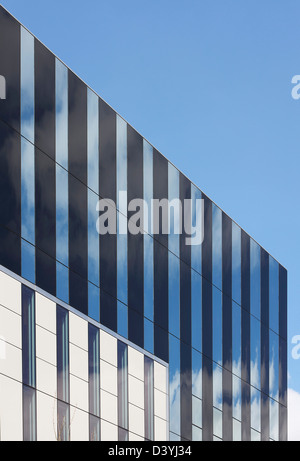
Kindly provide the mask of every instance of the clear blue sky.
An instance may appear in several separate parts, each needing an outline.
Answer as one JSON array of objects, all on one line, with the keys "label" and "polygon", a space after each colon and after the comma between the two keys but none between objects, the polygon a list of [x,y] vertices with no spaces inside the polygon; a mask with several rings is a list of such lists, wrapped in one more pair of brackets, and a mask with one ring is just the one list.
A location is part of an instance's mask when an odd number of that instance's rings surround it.
[{"label": "clear blue sky", "polygon": [[[0,2],[159,150],[182,171],[289,270],[289,328],[290,350],[292,336],[300,334],[300,282],[299,245],[300,223],[298,199],[300,191],[300,101],[291,99],[292,77],[300,72],[300,2],[296,0],[143,0],[42,0],[8,0]],[[300,361],[289,360],[290,386],[300,393]]]}]

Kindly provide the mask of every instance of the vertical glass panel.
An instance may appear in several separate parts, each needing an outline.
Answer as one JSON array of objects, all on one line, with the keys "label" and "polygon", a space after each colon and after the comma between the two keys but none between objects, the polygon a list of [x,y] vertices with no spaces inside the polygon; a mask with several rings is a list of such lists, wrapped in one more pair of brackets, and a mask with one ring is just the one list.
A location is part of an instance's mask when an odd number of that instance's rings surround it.
[{"label": "vertical glass panel", "polygon": [[128,338],[128,309],[127,305],[123,304],[122,302],[118,301],[117,310],[118,308],[117,321],[118,334],[125,338]]},{"label": "vertical glass panel", "polygon": [[235,376],[241,377],[241,310],[240,306],[233,302],[232,305],[232,371]]},{"label": "vertical glass panel", "polygon": [[88,88],[88,131],[87,135],[88,147],[88,187],[93,190],[97,194],[99,194],[99,100],[97,95],[92,91]]},{"label": "vertical glass panel", "polygon": [[57,298],[58,298],[68,304],[69,302],[69,269],[65,266],[58,262],[56,262],[57,279],[56,294]]},{"label": "vertical glass panel", "polygon": [[[192,268],[200,274],[202,273],[202,245],[192,245],[191,248],[191,264]],[[195,186],[191,183],[191,189],[192,211],[192,228],[196,228],[196,222],[197,215],[197,200],[201,200],[202,198],[202,194],[200,190]]]},{"label": "vertical glass panel", "polygon": [[242,440],[242,435],[241,430],[242,432],[241,422],[234,419],[233,420],[233,441],[236,442],[241,442]]},{"label": "vertical glass panel", "polygon": [[58,399],[63,401],[69,403],[69,320],[68,311],[57,305],[57,395]]},{"label": "vertical glass panel", "polygon": [[99,216],[99,213],[95,210],[97,210],[97,205],[99,198],[92,190],[88,189],[88,278],[90,282],[99,287],[100,285],[100,246],[99,235],[96,227],[96,223]]},{"label": "vertical glass panel", "polygon": [[69,405],[59,400],[57,402],[57,440],[65,442],[70,441],[70,409]]},{"label": "vertical glass panel", "polygon": [[[181,441],[181,437],[178,435],[171,432],[170,433],[170,441],[176,441],[180,442]],[[200,428],[199,431],[201,431],[202,432]],[[198,429],[197,427],[196,429]]]},{"label": "vertical glass panel", "polygon": [[26,240],[34,245],[35,243],[35,172],[35,157],[34,146],[23,137],[21,140],[21,191],[22,197],[21,204],[22,226],[22,237]]},{"label": "vertical glass panel", "polygon": [[69,259],[68,230],[69,226],[68,219],[69,214],[68,203],[69,190],[68,189],[68,172],[61,167],[56,163],[56,259],[67,267],[68,267],[69,263]]},{"label": "vertical glass panel", "polygon": [[212,204],[213,222],[212,232],[213,244],[213,284],[222,290],[222,211],[214,204]]},{"label": "vertical glass panel", "polygon": [[154,362],[146,356],[144,357],[145,383],[144,381],[145,390],[145,439],[152,441],[154,440]]},{"label": "vertical glass panel", "polygon": [[273,401],[275,400],[269,399],[270,405],[270,438],[275,441],[279,441],[279,406],[278,402]]},{"label": "vertical glass panel", "polygon": [[232,296],[234,301],[240,305],[241,305],[241,230],[233,221],[232,226]]},{"label": "vertical glass panel", "polygon": [[279,339],[278,335],[271,331],[269,333],[269,340],[270,344],[269,353],[270,362],[269,367],[269,389],[270,395],[274,400],[279,401]]},{"label": "vertical glass panel", "polygon": [[261,269],[260,271],[261,264],[261,250],[259,245],[251,239],[250,242],[250,260],[251,280],[250,278],[251,288],[250,298],[251,306],[251,314],[260,320],[261,316]]},{"label": "vertical glass panel", "polygon": [[117,116],[117,200],[117,207],[119,211],[117,215],[117,272],[117,297],[124,304],[118,303],[118,333],[123,336],[128,337],[128,311],[127,307],[128,301],[128,255],[127,232],[128,223],[127,220],[127,124],[121,117]]},{"label": "vertical glass panel", "polygon": [[214,436],[218,437],[218,438],[222,439],[222,411],[219,410],[215,408],[213,410],[213,430]]},{"label": "vertical glass panel", "polygon": [[180,427],[181,415],[180,398],[181,394],[180,389],[180,341],[172,335],[169,335],[169,381],[170,379],[169,388],[169,396],[170,418],[170,431],[180,436],[181,434]]},{"label": "vertical glass panel", "polygon": [[251,327],[250,325],[251,331],[251,385],[257,389],[261,389],[261,325],[259,321],[255,318],[251,316]]},{"label": "vertical glass panel", "polygon": [[214,363],[213,366],[213,406],[221,410],[222,410],[223,406],[223,397],[222,382],[223,384],[222,377],[222,368]]},{"label": "vertical glass panel", "polygon": [[202,426],[202,400],[199,399],[194,396],[192,398],[192,421],[193,425],[197,426],[201,428]]},{"label": "vertical glass panel", "polygon": [[35,324],[35,292],[22,284],[22,354],[23,376],[23,384],[24,384],[33,388],[36,387],[36,333]]},{"label": "vertical glass panel", "polygon": [[100,433],[100,419],[92,415],[89,415],[89,440],[93,442],[98,442],[101,440]]},{"label": "vertical glass panel", "polygon": [[65,65],[60,62],[57,58],[56,61],[56,162],[60,165],[65,169],[68,169],[68,70]]},{"label": "vertical glass panel", "polygon": [[242,417],[241,412],[242,401],[241,390],[241,381],[237,376],[233,376],[233,383],[232,381],[233,387],[232,391],[233,403],[233,407],[232,409],[233,417],[237,420],[241,421]]},{"label": "vertical glass panel", "polygon": [[154,324],[147,319],[145,317],[144,322],[144,349],[153,354],[154,352]]},{"label": "vertical glass panel", "polygon": [[196,349],[201,352],[202,350],[202,277],[198,273],[191,269],[192,296],[192,347]]},{"label": "vertical glass panel", "polygon": [[153,247],[154,245],[153,238],[148,234],[152,234],[151,209],[151,201],[153,198],[153,148],[144,139],[143,144],[143,175],[144,201],[148,204],[144,208],[144,226],[148,233],[144,234],[144,316],[153,322],[154,320],[154,252]]},{"label": "vertical glass panel", "polygon": [[261,392],[256,389],[252,387],[251,388],[251,427],[260,433],[261,429]]},{"label": "vertical glass panel", "polygon": [[170,232],[168,242],[169,252],[168,256],[169,260],[169,332],[180,339],[180,261],[178,257],[179,255],[179,236],[178,229],[180,216],[178,212],[179,208],[179,172],[174,166],[168,163],[168,196],[170,204]]},{"label": "vertical glass panel", "polygon": [[35,140],[34,131],[34,38],[28,31],[21,27],[21,134],[33,144]]},{"label": "vertical glass panel", "polygon": [[213,360],[217,363],[222,366],[222,292],[214,287],[213,290]]},{"label": "vertical glass panel", "polygon": [[199,428],[195,426],[193,426],[192,431],[192,437],[193,441],[197,441],[201,442],[202,440],[202,429]]},{"label": "vertical glass panel", "polygon": [[200,399],[202,399],[202,356],[200,353],[193,349],[192,352],[192,391],[193,395]]},{"label": "vertical glass panel", "polygon": [[100,289],[96,286],[89,282],[88,287],[88,316],[99,322],[100,320]]},{"label": "vertical glass panel", "polygon": [[127,345],[118,340],[118,411],[118,423],[119,427],[123,429],[128,430],[128,349]]},{"label": "vertical glass panel", "polygon": [[33,245],[22,239],[21,242],[21,261],[22,273],[22,277],[31,282],[35,284],[35,248]]},{"label": "vertical glass panel", "polygon": [[100,348],[99,329],[89,323],[88,329],[89,341],[89,413],[95,416],[100,417]]},{"label": "vertical glass panel", "polygon": [[180,261],[177,256],[170,252],[168,252],[169,264],[169,332],[180,339]]},{"label": "vertical glass panel", "polygon": [[31,388],[24,385],[23,388],[23,440],[26,442],[32,442],[37,440],[36,414],[36,390]]},{"label": "vertical glass panel", "polygon": [[269,293],[270,305],[269,303],[270,309],[270,321],[269,328],[279,335],[279,265],[270,255],[269,260],[269,271],[270,277],[269,281],[270,285]]}]

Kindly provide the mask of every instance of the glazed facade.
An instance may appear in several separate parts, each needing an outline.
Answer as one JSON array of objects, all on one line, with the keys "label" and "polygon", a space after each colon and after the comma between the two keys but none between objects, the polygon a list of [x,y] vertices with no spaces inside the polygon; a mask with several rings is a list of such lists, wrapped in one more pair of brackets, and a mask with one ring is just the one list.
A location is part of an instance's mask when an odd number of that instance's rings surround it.
[{"label": "glazed facade", "polygon": [[[127,123],[29,32],[1,7],[0,12],[0,72],[6,79],[6,100],[0,101],[0,265],[33,289],[40,290],[58,305],[68,306],[93,325],[105,328],[114,338],[120,338],[166,368],[169,377],[167,414],[163,420],[167,422],[169,440],[287,440],[287,271]],[[99,236],[95,225],[99,215],[96,206],[100,198],[114,201],[117,206],[117,228],[132,217],[127,206],[132,199],[143,198],[148,204],[153,199],[203,200],[204,238],[202,245],[187,246],[185,233],[178,235],[171,231],[170,235],[145,233],[137,235],[116,233]],[[123,411],[122,392],[117,391],[119,422]],[[143,431],[142,438],[156,438],[146,423],[148,437]],[[122,191],[127,191],[127,202],[118,200]],[[31,389],[36,387],[24,382],[24,373],[21,383]],[[23,396],[23,403],[29,400],[30,392]],[[59,401],[66,403],[66,394]]]}]

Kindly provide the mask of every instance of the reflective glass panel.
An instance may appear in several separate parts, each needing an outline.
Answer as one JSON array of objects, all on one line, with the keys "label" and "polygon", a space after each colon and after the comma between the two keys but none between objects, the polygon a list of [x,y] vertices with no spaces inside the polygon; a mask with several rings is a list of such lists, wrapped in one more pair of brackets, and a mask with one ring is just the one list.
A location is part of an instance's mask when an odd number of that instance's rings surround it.
[{"label": "reflective glass panel", "polygon": [[181,434],[180,419],[181,421],[180,395],[181,395],[180,390],[180,341],[172,335],[169,335],[169,378],[170,382],[169,387],[169,395],[170,417],[170,431],[180,436]]},{"label": "reflective glass panel", "polygon": [[222,211],[214,204],[212,204],[213,222],[212,232],[213,242],[213,284],[222,290]]},{"label": "reflective glass panel", "polygon": [[22,239],[21,242],[21,259],[22,277],[27,280],[33,283],[35,283],[35,248],[33,245]]},{"label": "reflective glass panel", "polygon": [[241,230],[233,221],[232,226],[232,296],[234,301],[240,305],[241,305]]},{"label": "reflective glass panel", "polygon": [[65,169],[68,170],[68,68],[57,59],[56,60],[56,162]]},{"label": "reflective glass panel", "polygon": [[[199,245],[192,245],[191,248],[191,264],[192,268],[200,274],[202,273],[202,246],[201,244]],[[192,228],[195,228],[196,226],[198,216],[195,214],[199,212],[199,208],[197,208],[197,200],[201,200],[202,198],[202,194],[200,190],[195,186],[191,183],[191,189],[192,211]]]},{"label": "reflective glass panel", "polygon": [[193,395],[200,399],[202,399],[202,354],[201,354],[194,349],[192,349],[192,391]]},{"label": "reflective glass panel", "polygon": [[233,420],[233,440],[234,442],[238,442],[242,441],[242,437],[241,430],[242,432],[241,422],[234,419]]},{"label": "reflective glass panel", "polygon": [[24,384],[33,388],[36,387],[36,337],[35,314],[35,292],[22,284],[22,357],[23,379],[23,384]]},{"label": "reflective glass panel", "polygon": [[233,406],[232,410],[233,416],[236,420],[241,421],[242,417],[241,410],[242,405],[241,384],[241,380],[237,376],[233,376],[233,382],[232,380],[233,389],[232,387]]},{"label": "reflective glass panel", "polygon": [[100,431],[100,419],[92,415],[89,415],[89,440],[93,442],[98,442],[101,440]]},{"label": "reflective glass panel", "polygon": [[201,428],[202,426],[202,400],[199,399],[194,396],[193,395],[192,402],[192,419],[193,425],[197,426]]},{"label": "reflective glass panel", "polygon": [[222,368],[214,363],[213,366],[213,406],[221,410],[222,410],[223,406],[223,395],[222,382],[223,384],[222,377]]},{"label": "reflective glass panel", "polygon": [[62,401],[69,403],[69,316],[68,311],[57,305],[57,398]]},{"label": "reflective glass panel", "polygon": [[26,442],[32,442],[37,440],[36,412],[36,390],[32,388],[28,387],[24,385],[23,388],[23,440]]},{"label": "reflective glass panel", "polygon": [[236,376],[241,377],[241,310],[240,306],[233,302],[232,305],[232,371]]},{"label": "reflective glass panel", "polygon": [[99,194],[99,100],[97,95],[92,91],[88,88],[88,132],[87,136],[88,148],[88,187],[93,190],[97,194]]},{"label": "reflective glass panel", "polygon": [[217,363],[222,366],[222,292],[214,286],[213,288],[213,360]]},{"label": "reflective glass panel", "polygon": [[89,353],[89,413],[95,416],[100,417],[100,338],[99,329],[89,323],[88,329]]},{"label": "reflective glass panel", "polygon": [[261,389],[261,325],[259,321],[255,318],[251,316],[250,320],[251,324],[250,329],[251,327],[251,385],[257,389]]},{"label": "reflective glass panel", "polygon": [[123,429],[128,430],[128,349],[127,345],[120,341],[118,341],[118,411],[118,423],[119,427]]},{"label": "reflective glass panel", "polygon": [[34,122],[35,118],[34,111],[34,85],[35,81],[34,76],[34,38],[28,31],[21,27],[21,133],[26,139],[32,143],[35,141],[34,130]]},{"label": "reflective glass panel", "polygon": [[252,387],[251,388],[251,427],[260,433],[261,429],[261,392],[256,389]]},{"label": "reflective glass panel", "polygon": [[279,334],[279,265],[270,255],[269,260],[269,281],[270,285],[269,296],[269,303],[270,314],[269,325],[270,329],[274,331],[275,333]]},{"label": "reflective glass panel", "polygon": [[178,212],[178,202],[176,203],[179,199],[179,173],[174,166],[168,163],[168,194],[170,203],[175,203],[174,207],[170,205],[170,222],[169,249],[169,307],[169,331],[175,336],[179,338],[180,336],[180,261],[178,257],[179,253],[179,235],[177,231],[178,225],[178,221],[180,218]]},{"label": "reflective glass panel", "polygon": [[144,384],[145,388],[145,440],[154,440],[154,362],[146,356],[144,358],[144,366],[145,380]]},{"label": "reflective glass panel", "polygon": [[202,350],[202,277],[198,273],[191,269],[192,298],[192,347],[196,349],[201,352]]},{"label": "reflective glass panel", "polygon": [[100,256],[99,249],[100,245],[99,236],[96,225],[99,214],[96,210],[97,210],[97,205],[99,198],[92,190],[88,189],[88,280],[98,287],[99,287],[100,283],[100,261],[99,263]]},{"label": "reflective glass panel", "polygon": [[251,305],[251,314],[260,320],[261,317],[261,288],[260,290],[261,284],[261,269],[260,271],[261,263],[261,250],[259,245],[251,239],[250,242],[250,263],[251,277],[250,281],[251,287],[250,299]]},{"label": "reflective glass panel", "polygon": [[274,400],[279,401],[279,338],[277,334],[270,330],[269,335],[269,344],[270,342],[269,351],[269,358],[270,362],[269,367],[269,394]]}]

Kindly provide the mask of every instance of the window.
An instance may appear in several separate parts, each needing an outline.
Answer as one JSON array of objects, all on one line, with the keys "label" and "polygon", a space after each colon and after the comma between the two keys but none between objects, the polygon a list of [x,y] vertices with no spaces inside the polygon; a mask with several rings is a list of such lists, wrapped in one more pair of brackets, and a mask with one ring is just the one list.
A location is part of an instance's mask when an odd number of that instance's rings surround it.
[{"label": "window", "polygon": [[146,356],[144,358],[145,388],[145,440],[154,440],[154,362]]},{"label": "window", "polygon": [[120,428],[128,431],[128,346],[122,342],[118,340],[118,423]]},{"label": "window", "polygon": [[59,441],[68,441],[70,438],[70,426],[69,389],[69,316],[68,311],[57,305],[57,387],[58,409],[58,419],[57,436]]},{"label": "window", "polygon": [[99,344],[100,338],[99,329],[89,323],[88,331],[89,339],[89,401],[90,423],[90,441],[100,441],[100,342]]}]

